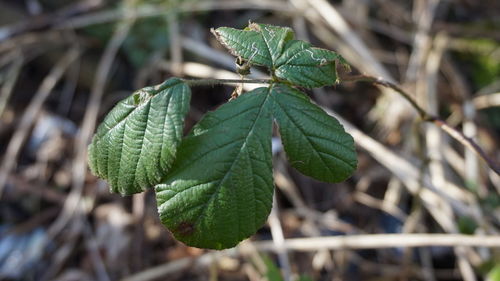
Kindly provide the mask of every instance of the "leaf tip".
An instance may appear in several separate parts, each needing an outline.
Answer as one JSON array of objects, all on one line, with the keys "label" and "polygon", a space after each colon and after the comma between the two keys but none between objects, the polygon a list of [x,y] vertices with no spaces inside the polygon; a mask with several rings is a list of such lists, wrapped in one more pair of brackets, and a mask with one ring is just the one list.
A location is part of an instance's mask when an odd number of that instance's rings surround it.
[{"label": "leaf tip", "polygon": [[215,36],[217,37],[218,33],[217,34],[217,30],[212,27],[211,29],[210,27],[210,32]]},{"label": "leaf tip", "polygon": [[336,77],[335,84],[339,84],[341,81],[340,76],[338,72],[338,66],[340,66],[342,71],[343,72],[350,73],[352,70],[350,65],[349,64],[342,56],[338,55],[338,57],[335,61],[335,75]]},{"label": "leaf tip", "polygon": [[216,29],[211,27],[210,32],[213,34],[217,41],[219,41],[224,47],[228,48],[228,47],[220,31],[220,29],[223,27],[220,27]]},{"label": "leaf tip", "polygon": [[221,29],[233,29],[231,28],[224,27],[220,27],[216,29],[212,28],[210,30],[211,32],[219,43],[225,47],[233,56],[239,56],[238,52],[229,44],[224,36],[221,31]]}]

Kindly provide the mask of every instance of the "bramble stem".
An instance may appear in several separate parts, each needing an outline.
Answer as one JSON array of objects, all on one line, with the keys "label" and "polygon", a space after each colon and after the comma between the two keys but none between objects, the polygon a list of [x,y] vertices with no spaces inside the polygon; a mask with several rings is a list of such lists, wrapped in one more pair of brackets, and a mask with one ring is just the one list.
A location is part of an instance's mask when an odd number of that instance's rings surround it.
[{"label": "bramble stem", "polygon": [[364,82],[368,82],[386,87],[392,89],[398,93],[413,106],[423,120],[427,121],[431,116],[421,107],[416,103],[410,95],[403,90],[397,85],[383,79],[379,77],[375,77],[363,75],[357,75],[355,76],[342,77],[341,81]]},{"label": "bramble stem", "polygon": [[383,79],[383,78],[364,75],[352,76],[342,77],[341,81],[360,82],[368,82],[386,87],[392,89],[402,96],[407,101],[408,101],[417,112],[422,119],[424,121],[433,123],[450,136],[472,151],[478,156],[484,160],[487,164],[496,174],[500,175],[500,166],[484,152],[480,146],[472,139],[466,136],[459,130],[451,126],[437,116],[430,114],[417,104],[415,100],[406,92],[397,85]]},{"label": "bramble stem", "polygon": [[182,79],[184,83],[185,83],[190,86],[209,85],[235,84],[247,83],[260,84],[270,84],[274,81],[270,79]]}]

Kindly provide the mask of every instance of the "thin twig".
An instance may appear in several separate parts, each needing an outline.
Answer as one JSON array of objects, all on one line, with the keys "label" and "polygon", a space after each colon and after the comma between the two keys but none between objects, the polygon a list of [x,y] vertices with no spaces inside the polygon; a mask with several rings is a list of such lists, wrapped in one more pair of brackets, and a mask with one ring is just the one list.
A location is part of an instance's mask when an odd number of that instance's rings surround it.
[{"label": "thin twig", "polygon": [[250,83],[257,84],[269,84],[273,82],[273,80],[269,79],[183,79],[184,82],[190,86],[211,85],[232,84]]},{"label": "thin twig", "polygon": [[17,50],[12,53],[18,57],[20,57],[14,61],[11,67],[6,76],[6,81],[0,90],[0,116],[2,115],[5,109],[11,95],[20,73],[23,64],[24,64],[25,60],[21,52]]},{"label": "thin twig", "polygon": [[440,224],[442,228],[451,232],[456,229],[456,223],[452,218],[443,214],[435,205],[448,204],[460,215],[466,215],[474,217],[477,221],[484,221],[484,219],[478,216],[474,206],[469,206],[463,202],[463,199],[454,196],[433,185],[427,172],[422,176],[418,168],[419,163],[415,163],[392,151],[380,143],[364,133],[339,115],[327,108],[322,107],[323,110],[340,121],[348,133],[352,135],[357,145],[365,150],[378,162],[386,168],[398,178],[406,187],[410,193],[421,198],[424,205],[435,220]]},{"label": "thin twig", "polygon": [[182,40],[181,40],[179,23],[178,16],[175,12],[171,12],[166,15],[166,20],[168,23],[168,30],[169,28],[168,34],[170,42],[170,58],[172,65],[172,73],[176,76],[181,76],[181,65],[183,61],[182,44]]},{"label": "thin twig", "polygon": [[227,250],[211,252],[206,253],[195,258],[189,257],[173,260],[163,264],[153,267],[148,268],[143,271],[132,274],[120,280],[125,281],[142,281],[155,280],[165,276],[169,276],[184,270],[191,269],[189,270],[197,269],[201,267],[204,268],[208,266],[213,263],[214,259],[217,260],[224,256],[234,256],[239,253],[234,250],[236,249],[229,249]]},{"label": "thin twig", "polygon": [[57,112],[62,116],[67,116],[71,109],[71,107],[78,83],[79,77],[80,79],[81,65],[82,64],[81,60],[76,60],[68,70],[67,78],[61,92],[61,97],[58,105]]},{"label": "thin twig", "polygon": [[135,19],[132,15],[130,18],[119,25],[109,42],[100,60],[96,73],[93,87],[83,120],[80,131],[75,144],[75,155],[72,168],[72,188],[66,200],[62,213],[52,225],[49,230],[49,234],[54,236],[62,231],[66,225],[74,215],[79,206],[85,181],[85,176],[87,172],[87,152],[86,148],[91,138],[94,131],[101,103],[101,99],[104,93],[105,87],[110,75],[110,71],[117,53],[122,45],[128,34],[130,29],[135,21]]},{"label": "thin twig", "polygon": [[[213,66],[221,66],[227,69],[233,70],[235,67],[235,58],[227,53],[217,49],[213,48],[204,42],[200,40],[196,40],[192,38],[185,36],[181,36],[181,40],[182,46],[185,51],[193,54],[211,62]],[[252,70],[252,74],[256,73]],[[256,78],[261,78],[259,77],[253,77]]]},{"label": "thin twig", "polygon": [[132,267],[130,267],[136,271],[143,268],[143,264],[145,248],[146,242],[144,237],[145,231],[145,226],[144,222],[146,218],[145,205],[146,197],[146,193],[139,193],[133,195],[132,200],[132,211],[133,217],[136,223],[134,227],[134,243],[133,247],[134,255],[131,257]]},{"label": "thin twig", "polygon": [[86,247],[89,252],[91,258],[91,262],[96,272],[96,279],[100,281],[109,281],[111,280],[107,271],[105,267],[105,264],[101,255],[99,251],[99,246],[96,240],[95,236],[93,232],[90,224],[88,220],[84,219],[83,222],[84,226],[83,227],[83,231],[86,242]]},{"label": "thin twig", "polygon": [[482,95],[478,96],[473,99],[474,106],[479,110],[491,107],[496,107],[500,106],[500,92],[496,92],[498,93],[486,94],[488,95]]},{"label": "thin twig", "polygon": [[[272,1],[242,1],[228,0],[220,1],[199,1],[195,6],[191,3],[184,3],[176,7],[176,13],[188,13],[205,12],[217,10],[246,10],[250,9],[255,10],[274,11],[278,11],[283,14],[292,14],[296,11],[278,2]],[[91,25],[100,24],[122,20],[128,17],[124,9],[117,9],[116,8],[76,16],[65,21],[60,21],[55,24],[55,29],[72,29],[83,28]],[[156,5],[142,5],[136,8],[135,17],[140,19],[142,18],[163,16],[170,11]]]},{"label": "thin twig", "polygon": [[393,80],[390,74],[384,66],[375,58],[370,50],[364,42],[355,31],[353,31],[344,18],[332,4],[325,0],[307,0],[308,3],[311,9],[315,10],[329,25],[333,29],[340,35],[343,39],[362,59],[365,63],[364,64],[370,71],[371,73],[375,73],[384,77],[388,77],[389,80]]},{"label": "thin twig", "polygon": [[474,152],[487,163],[490,168],[497,174],[500,175],[500,166],[494,160],[487,156],[480,146],[473,140],[465,135],[460,131],[446,123],[445,121],[436,116],[430,114],[417,104],[415,100],[406,92],[397,85],[391,82],[384,80],[383,78],[364,75],[343,77],[342,81],[361,82],[368,82],[390,88],[395,91],[411,104],[414,109],[418,112],[423,121],[432,122],[453,138],[458,141],[463,145]]},{"label": "thin twig", "polygon": [[273,199],[273,207],[269,216],[268,221],[271,231],[273,242],[277,250],[278,257],[281,267],[281,272],[282,270],[284,280],[288,281],[291,280],[291,268],[287,250],[283,245],[285,239],[283,234],[283,230],[279,218],[279,209],[276,197],[276,192]]},{"label": "thin twig", "polygon": [[425,1],[426,4],[420,5],[420,9],[417,8],[413,10],[417,30],[413,39],[413,49],[410,57],[406,74],[406,81],[416,81],[418,74],[418,72],[424,64],[425,57],[431,45],[430,29],[434,20],[435,14],[440,1],[438,0],[433,0],[431,1]]},{"label": "thin twig", "polygon": [[364,192],[356,191],[352,196],[355,201],[361,204],[365,205],[369,207],[378,209],[387,213],[402,221],[406,220],[408,216],[399,208],[393,204],[384,204],[384,200],[380,200]]},{"label": "thin twig", "polygon": [[[194,77],[199,78],[204,78],[231,79],[241,79],[241,76],[233,72],[225,70],[219,68],[215,68],[208,65],[194,62],[183,62],[181,65],[181,72],[183,76]],[[157,69],[171,71],[172,64],[164,60],[160,60],[157,64]],[[243,84],[244,91],[249,91],[254,89],[264,84]]]},{"label": "thin twig", "polygon": [[[376,249],[402,247],[426,247],[437,246],[444,247],[467,246],[496,248],[500,247],[500,237],[494,236],[475,236],[459,234],[371,234],[367,235],[331,236],[327,237],[299,238],[286,239],[283,246],[289,250],[304,251],[315,251],[321,249]],[[253,242],[259,251],[277,251],[276,244],[272,241]]]},{"label": "thin twig", "polygon": [[87,12],[98,8],[106,2],[98,0],[93,0],[91,1],[80,1],[73,5],[64,8],[56,12],[33,17],[28,20],[24,20],[14,24],[5,26],[0,28],[0,42],[5,41],[15,36],[32,31],[47,29],[71,19],[72,18],[87,13]]},{"label": "thin twig", "polygon": [[0,198],[1,198],[3,190],[7,182],[8,176],[14,167],[19,153],[25,140],[29,135],[30,129],[45,101],[49,96],[59,80],[64,76],[66,70],[80,54],[80,50],[75,47],[69,50],[58,62],[52,69],[50,73],[44,79],[37,92],[24,113],[17,127],[18,128],[12,137],[7,147],[0,170]]}]

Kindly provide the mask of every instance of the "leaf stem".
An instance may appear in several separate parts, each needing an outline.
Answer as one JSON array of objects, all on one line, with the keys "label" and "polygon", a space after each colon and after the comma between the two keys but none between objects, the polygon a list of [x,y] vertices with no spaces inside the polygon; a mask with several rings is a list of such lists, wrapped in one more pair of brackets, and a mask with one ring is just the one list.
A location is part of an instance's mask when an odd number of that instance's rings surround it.
[{"label": "leaf stem", "polygon": [[270,84],[274,82],[272,79],[182,79],[183,82],[190,86],[211,85],[236,84],[248,83],[259,84]]},{"label": "leaf stem", "polygon": [[500,168],[499,164],[489,157],[473,139],[464,135],[461,131],[453,127],[438,117],[430,114],[417,104],[417,102],[406,92],[399,86],[380,77],[376,77],[364,75],[357,75],[353,76],[342,77],[341,81],[360,82],[367,82],[393,89],[412,105],[422,119],[424,121],[433,123],[450,136],[472,151],[486,162],[489,167],[498,175],[500,175]]}]

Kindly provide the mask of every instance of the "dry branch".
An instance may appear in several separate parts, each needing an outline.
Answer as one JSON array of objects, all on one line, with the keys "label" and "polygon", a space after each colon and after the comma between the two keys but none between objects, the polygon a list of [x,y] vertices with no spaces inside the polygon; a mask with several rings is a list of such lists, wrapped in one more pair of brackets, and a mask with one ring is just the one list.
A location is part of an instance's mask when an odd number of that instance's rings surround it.
[{"label": "dry branch", "polygon": [[405,91],[397,85],[391,82],[384,80],[383,78],[364,75],[358,75],[356,76],[343,77],[342,81],[361,82],[371,82],[371,83],[393,89],[412,105],[412,107],[416,110],[423,121],[430,122],[435,124],[450,136],[475,153],[486,162],[491,169],[497,174],[500,175],[500,168],[499,164],[489,157],[475,141],[465,135],[460,131],[446,123],[447,122],[434,115],[430,114],[417,104],[415,100]]},{"label": "dry branch", "polygon": [[[339,249],[376,249],[402,247],[429,247],[433,246],[440,247],[445,247],[466,246],[477,247],[500,248],[500,237],[496,236],[476,236],[457,234],[371,234],[369,235],[358,235],[308,238],[300,238],[286,239],[283,245],[287,250],[306,251],[316,251],[322,249],[338,250]],[[275,251],[277,250],[273,241],[264,241],[262,242],[254,242],[254,244],[260,251]]]}]

